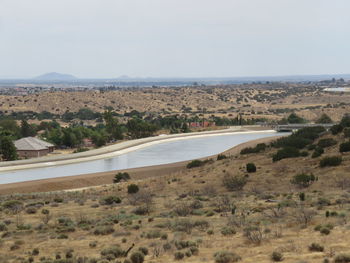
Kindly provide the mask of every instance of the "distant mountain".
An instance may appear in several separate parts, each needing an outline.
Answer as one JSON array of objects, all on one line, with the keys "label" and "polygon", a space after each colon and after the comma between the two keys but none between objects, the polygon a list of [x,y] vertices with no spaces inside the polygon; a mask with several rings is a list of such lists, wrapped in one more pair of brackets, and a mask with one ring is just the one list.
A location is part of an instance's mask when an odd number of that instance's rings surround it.
[{"label": "distant mountain", "polygon": [[117,78],[118,79],[129,79],[131,78],[127,75],[122,75]]},{"label": "distant mountain", "polygon": [[35,77],[36,80],[63,80],[61,81],[68,80],[73,80],[78,79],[74,76],[69,74],[64,74],[53,72],[49,73],[48,73]]}]

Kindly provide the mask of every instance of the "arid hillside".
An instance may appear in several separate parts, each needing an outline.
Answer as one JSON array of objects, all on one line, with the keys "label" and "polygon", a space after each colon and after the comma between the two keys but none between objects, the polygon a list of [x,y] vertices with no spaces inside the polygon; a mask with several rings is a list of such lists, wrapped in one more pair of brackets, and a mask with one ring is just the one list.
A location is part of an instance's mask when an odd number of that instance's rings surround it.
[{"label": "arid hillside", "polygon": [[158,115],[177,114],[195,115],[200,114],[233,117],[240,113],[247,118],[257,118],[280,119],[293,111],[311,121],[315,120],[323,113],[330,115],[337,122],[350,107],[350,93],[323,92],[323,88],[298,84],[279,84],[243,85],[200,87],[154,88],[132,89],[112,91],[98,91],[98,90],[70,92],[59,91],[53,92],[46,92],[21,96],[0,95],[0,110],[6,114],[13,112],[27,111],[40,112],[47,111],[52,113],[61,114],[67,112],[76,112],[82,108],[88,108],[98,112],[103,112],[108,106],[120,114],[134,110]]},{"label": "arid hillside", "polygon": [[[350,262],[349,236],[350,182],[350,154],[348,150],[348,129],[335,135],[319,130],[315,132],[300,132],[297,138],[279,141],[272,146],[244,149],[241,155],[232,150],[212,160],[201,162],[192,162],[188,169],[157,177],[138,178],[122,173],[117,176],[114,184],[74,191],[1,196],[0,229],[1,233],[0,262],[92,262],[133,262],[214,262],[218,263],[243,262]],[[292,142],[299,142],[300,157],[291,158],[277,153]],[[340,157],[335,161],[324,162],[333,156]],[[276,154],[283,159],[276,161]]]}]

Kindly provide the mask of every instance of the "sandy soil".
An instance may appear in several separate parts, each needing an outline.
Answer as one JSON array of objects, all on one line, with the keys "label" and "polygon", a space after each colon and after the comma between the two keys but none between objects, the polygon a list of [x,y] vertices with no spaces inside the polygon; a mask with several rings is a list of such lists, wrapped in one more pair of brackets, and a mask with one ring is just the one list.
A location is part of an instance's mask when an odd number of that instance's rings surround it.
[{"label": "sandy soil", "polygon": [[[87,174],[65,177],[24,182],[7,184],[0,185],[0,194],[28,193],[33,192],[43,192],[76,189],[106,184],[110,184],[112,182],[113,178],[117,171],[109,171],[111,172],[106,172]],[[155,177],[162,176],[181,171],[186,169],[187,161],[169,164],[121,170],[129,173],[132,179],[142,179],[150,177]],[[224,152],[227,155],[236,155],[244,148],[254,146],[258,143],[266,142],[267,144],[278,137],[269,138],[263,138],[240,144]],[[207,157],[206,159],[212,157]]]}]

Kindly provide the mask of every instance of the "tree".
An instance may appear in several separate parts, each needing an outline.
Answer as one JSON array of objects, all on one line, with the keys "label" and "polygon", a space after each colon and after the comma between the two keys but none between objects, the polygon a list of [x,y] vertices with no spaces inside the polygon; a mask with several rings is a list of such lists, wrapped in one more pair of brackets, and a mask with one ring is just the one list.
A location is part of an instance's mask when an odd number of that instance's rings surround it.
[{"label": "tree", "polygon": [[322,124],[326,124],[333,123],[332,119],[327,115],[328,114],[323,113],[320,118],[316,120],[316,123]]},{"label": "tree", "polygon": [[305,123],[306,121],[306,120],[300,117],[296,114],[294,113],[292,113],[288,116],[287,121],[288,119],[288,123]]},{"label": "tree", "polygon": [[157,130],[157,126],[141,119],[136,118],[132,118],[134,119],[129,120],[126,125],[128,130],[129,135],[134,139],[142,138],[152,136],[155,131]]},{"label": "tree", "polygon": [[74,146],[78,145],[78,141],[77,137],[72,130],[73,129],[68,128],[63,130],[63,134],[62,143],[65,145],[69,147],[76,147]]},{"label": "tree", "polygon": [[5,136],[0,138],[0,153],[2,154],[2,158],[7,161],[14,160],[18,159],[16,148],[12,140],[9,136]]},{"label": "tree", "polygon": [[94,143],[96,147],[100,147],[106,144],[107,140],[107,136],[103,133],[102,134],[98,132],[94,132],[91,137],[92,142]]},{"label": "tree", "polygon": [[113,114],[111,110],[108,110],[103,113],[103,118],[105,122],[106,126],[106,130],[109,135],[110,138],[118,140],[123,138],[123,135],[122,130],[119,124],[118,125],[118,121],[113,115]]},{"label": "tree", "polygon": [[22,120],[21,122],[20,131],[22,137],[27,137],[36,135],[36,131],[33,128],[26,120]]},{"label": "tree", "polygon": [[20,129],[17,124],[15,120],[11,119],[3,119],[5,120],[0,120],[0,126],[2,129],[2,130],[10,132],[14,137],[19,137],[20,135]]}]

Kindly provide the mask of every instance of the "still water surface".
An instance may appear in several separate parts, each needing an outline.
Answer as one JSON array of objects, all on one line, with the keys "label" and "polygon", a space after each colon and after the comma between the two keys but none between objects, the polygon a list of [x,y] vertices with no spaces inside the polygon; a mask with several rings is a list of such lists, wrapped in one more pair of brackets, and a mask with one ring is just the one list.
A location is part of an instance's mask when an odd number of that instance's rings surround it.
[{"label": "still water surface", "polygon": [[152,145],[111,158],[97,160],[77,163],[64,165],[50,166],[49,167],[3,172],[0,173],[0,184],[12,183],[51,178],[69,176],[92,173],[126,169],[165,164],[196,159],[218,154],[239,144],[252,140],[285,134],[286,133],[269,132],[243,133],[222,134],[196,138],[186,137],[188,138],[175,141],[170,141]]}]

